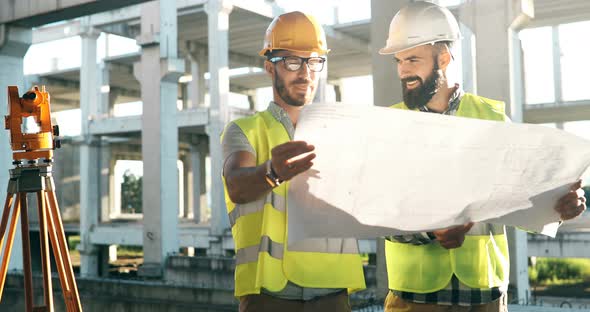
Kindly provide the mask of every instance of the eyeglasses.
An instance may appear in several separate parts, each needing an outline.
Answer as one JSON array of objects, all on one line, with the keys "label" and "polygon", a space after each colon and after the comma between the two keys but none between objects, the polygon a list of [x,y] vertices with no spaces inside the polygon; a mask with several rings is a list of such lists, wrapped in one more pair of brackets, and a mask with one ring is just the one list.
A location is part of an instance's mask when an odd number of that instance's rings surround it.
[{"label": "eyeglasses", "polygon": [[301,67],[304,62],[307,64],[309,70],[316,72],[322,72],[326,59],[322,57],[312,57],[306,58],[295,56],[275,56],[277,57],[272,57],[268,59],[271,63],[276,63],[283,60],[285,68],[289,71],[298,71]]}]

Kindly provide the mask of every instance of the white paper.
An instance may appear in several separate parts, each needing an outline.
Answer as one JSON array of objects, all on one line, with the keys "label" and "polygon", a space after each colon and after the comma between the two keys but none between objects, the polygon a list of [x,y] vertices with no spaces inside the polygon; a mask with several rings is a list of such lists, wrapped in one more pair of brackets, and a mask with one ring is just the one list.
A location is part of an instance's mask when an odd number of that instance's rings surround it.
[{"label": "white paper", "polygon": [[347,237],[366,238],[438,229],[471,221],[497,223],[522,227],[532,231],[555,235],[559,218],[553,208],[558,198],[566,194],[570,186],[577,181],[590,164],[590,142],[563,131],[536,125],[489,121],[377,107],[360,107],[341,104],[313,104],[303,110],[298,121],[294,140],[303,140],[315,146],[316,159],[312,168],[291,180],[288,193],[289,242],[316,237]]}]

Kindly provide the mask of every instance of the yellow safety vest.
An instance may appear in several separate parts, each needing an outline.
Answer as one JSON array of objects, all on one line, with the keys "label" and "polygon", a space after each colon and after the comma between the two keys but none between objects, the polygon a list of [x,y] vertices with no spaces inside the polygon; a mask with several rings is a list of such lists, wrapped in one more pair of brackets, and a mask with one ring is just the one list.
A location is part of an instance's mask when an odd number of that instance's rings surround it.
[{"label": "yellow safety vest", "polygon": [[[447,286],[451,279],[453,274],[463,283],[472,288],[488,288],[504,286],[508,284],[509,272],[509,259],[507,238],[504,225],[476,223],[466,235],[463,245],[459,248],[447,250],[438,244],[415,245],[386,241],[386,259],[389,284],[389,288],[394,290],[418,293],[428,293],[440,290]],[[493,100],[466,93],[461,99],[456,116],[481,119],[502,121],[506,120],[503,102]],[[400,109],[409,109],[403,102],[391,106]]]},{"label": "yellow safety vest", "polygon": [[[235,296],[260,293],[261,288],[274,292],[281,291],[286,285],[290,281],[302,287],[323,288],[347,288],[351,291],[365,288],[363,269],[356,239],[345,239],[339,244],[334,244],[334,240],[318,239],[311,239],[297,243],[296,248],[287,249],[287,192],[289,183],[284,183],[275,188],[264,197],[246,204],[234,204],[229,197],[224,179],[224,183],[226,203],[236,250],[235,286]],[[275,119],[268,110],[249,117],[239,119],[233,122],[239,126],[256,152],[258,166],[271,159],[271,148],[290,140],[287,132],[282,124]]]}]

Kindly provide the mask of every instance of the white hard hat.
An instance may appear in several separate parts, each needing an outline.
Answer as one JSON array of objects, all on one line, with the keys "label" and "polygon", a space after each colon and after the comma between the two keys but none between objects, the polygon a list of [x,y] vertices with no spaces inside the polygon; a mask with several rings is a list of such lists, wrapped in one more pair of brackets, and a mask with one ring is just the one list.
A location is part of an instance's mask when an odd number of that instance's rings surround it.
[{"label": "white hard hat", "polygon": [[461,39],[461,36],[458,24],[455,18],[447,8],[428,2],[417,1],[419,2],[413,2],[400,10],[393,18],[390,24],[389,35],[385,46],[378,52],[383,55],[394,54],[420,45],[444,41],[453,41]]}]

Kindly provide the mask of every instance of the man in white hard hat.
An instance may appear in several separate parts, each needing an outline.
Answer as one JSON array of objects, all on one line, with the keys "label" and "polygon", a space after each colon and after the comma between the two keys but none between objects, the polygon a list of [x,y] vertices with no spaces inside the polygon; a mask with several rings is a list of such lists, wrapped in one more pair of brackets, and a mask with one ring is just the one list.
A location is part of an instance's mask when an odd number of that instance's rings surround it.
[{"label": "man in white hard hat", "polygon": [[[386,239],[386,259],[390,291],[385,302],[385,312],[408,311],[412,312],[465,311],[507,311],[507,290],[509,274],[508,244],[503,225],[480,223],[470,223],[462,225],[416,235],[396,236]],[[504,103],[464,92],[456,81],[450,81],[447,72],[453,59],[451,51],[453,43],[461,38],[458,23],[449,10],[433,3],[416,1],[401,9],[391,21],[388,39],[384,48],[380,49],[380,54],[394,56],[403,91],[403,102],[393,105],[393,108],[500,121],[508,120],[504,112]],[[559,200],[555,208],[563,220],[571,219],[581,214],[586,208],[584,195],[580,181],[572,186],[570,192]]]},{"label": "man in white hard hat", "polygon": [[320,24],[312,16],[299,12],[290,12],[275,18],[268,27],[260,55],[266,58],[265,69],[272,80],[273,90],[273,100],[267,109],[252,116],[235,120],[226,127],[222,140],[224,159],[223,173],[227,207],[236,249],[235,295],[240,298],[240,311],[322,312],[326,311],[343,312],[350,311],[347,290],[363,289],[365,285],[362,263],[358,251],[357,241],[353,239],[311,239],[287,248],[287,200],[288,180],[309,169],[313,164],[313,146],[303,141],[292,141],[293,135],[301,109],[312,102],[318,86],[319,74],[323,69],[328,51],[324,32]]}]

